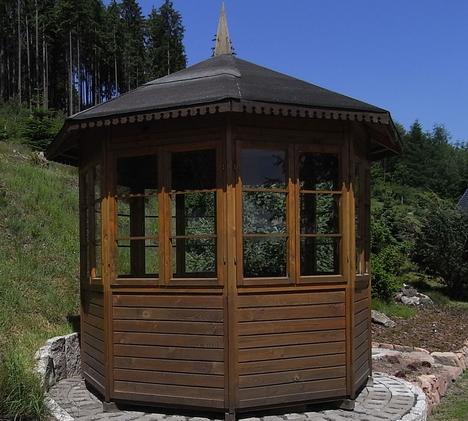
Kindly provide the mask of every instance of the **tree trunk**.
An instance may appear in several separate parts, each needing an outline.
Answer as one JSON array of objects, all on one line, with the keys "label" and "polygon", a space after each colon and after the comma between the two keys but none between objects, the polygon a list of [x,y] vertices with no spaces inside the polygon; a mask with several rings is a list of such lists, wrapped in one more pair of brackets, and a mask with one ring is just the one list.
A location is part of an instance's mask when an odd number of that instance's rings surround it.
[{"label": "tree trunk", "polygon": [[21,15],[21,4],[20,0],[17,0],[17,21],[18,43],[18,67],[17,71],[18,89],[18,99],[20,104],[22,101],[22,94],[21,65],[22,67],[21,60],[21,22],[20,23]]},{"label": "tree trunk", "polygon": [[39,86],[40,82],[39,67],[39,32],[38,11],[38,7],[37,0],[35,0],[35,86],[37,98],[37,106],[39,109]]},{"label": "tree trunk", "polygon": [[27,15],[26,16],[26,36],[27,66],[28,82],[27,80],[28,92],[28,98],[29,108],[31,112],[32,103],[31,100],[32,100],[31,91],[31,71],[30,50],[30,46],[29,27],[29,23]]},{"label": "tree trunk", "polygon": [[77,38],[77,68],[78,88],[78,111],[81,111],[82,103],[82,78],[81,74],[80,55],[80,39],[78,35]]},{"label": "tree trunk", "polygon": [[115,92],[116,96],[117,96],[119,91],[118,84],[118,77],[117,58],[116,38],[115,33],[115,27],[114,29],[114,72]]},{"label": "tree trunk", "polygon": [[43,26],[42,39],[42,69],[43,75],[42,74],[43,87],[43,107],[46,111],[48,108],[48,85],[47,64],[48,66],[47,59],[47,47],[44,27]]},{"label": "tree trunk", "polygon": [[69,115],[73,115],[73,60],[72,55],[73,51],[72,44],[72,34],[70,29],[69,34],[69,57],[68,55],[69,61],[69,110]]}]

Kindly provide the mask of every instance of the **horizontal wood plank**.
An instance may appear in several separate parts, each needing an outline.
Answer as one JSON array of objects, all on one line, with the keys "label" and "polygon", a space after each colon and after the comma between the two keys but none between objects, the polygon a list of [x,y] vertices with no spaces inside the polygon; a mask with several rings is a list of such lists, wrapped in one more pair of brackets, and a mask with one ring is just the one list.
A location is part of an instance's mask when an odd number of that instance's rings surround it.
[{"label": "horizontal wood plank", "polygon": [[190,348],[156,346],[130,345],[114,344],[114,356],[140,357],[187,360],[198,361],[205,361],[220,362],[224,360],[224,350],[216,349]]},{"label": "horizontal wood plank", "polygon": [[240,322],[263,321],[281,320],[304,319],[345,316],[345,303],[340,303],[338,304],[331,304],[303,306],[266,307],[258,308],[241,309],[239,312],[238,319]]},{"label": "horizontal wood plank", "polygon": [[345,329],[339,329],[337,330],[333,330],[312,332],[290,333],[263,335],[257,335],[241,336],[239,339],[239,345],[240,349],[287,345],[294,344],[309,344],[323,342],[328,342],[345,341]]},{"label": "horizontal wood plank", "polygon": [[158,308],[148,308],[144,307],[140,308],[118,307],[113,307],[113,315],[114,319],[150,320],[182,321],[200,321],[223,322],[223,310],[215,310],[211,309],[207,310],[193,309]]},{"label": "horizontal wood plank", "polygon": [[[201,401],[205,401],[211,405],[218,407],[224,403],[224,390],[222,389],[195,387],[172,385],[165,385],[124,381],[114,381],[114,391],[120,393],[134,394],[149,395],[154,397],[154,402],[157,403],[159,399],[168,397],[173,398],[179,398],[178,403],[182,404],[189,399],[196,402],[196,405],[202,405]],[[172,400],[175,404],[178,401]]]},{"label": "horizontal wood plank", "polygon": [[121,357],[114,357],[114,367],[124,369],[147,370],[164,371],[168,372],[181,373],[206,374],[223,375],[224,371],[224,363],[222,362],[199,361],[177,360],[149,358]]},{"label": "horizontal wood plank", "polygon": [[243,375],[263,373],[269,373],[281,371],[296,370],[312,368],[343,366],[346,360],[344,352],[341,354],[326,355],[311,357],[296,358],[286,359],[248,362],[239,364],[239,374]]},{"label": "horizontal wood plank", "polygon": [[346,349],[345,342],[340,342],[322,343],[316,344],[298,345],[294,345],[278,347],[247,349],[239,350],[239,361],[242,362],[258,361],[273,360],[287,358],[292,358],[313,356],[343,353]]},{"label": "horizontal wood plank", "polygon": [[219,296],[207,296],[185,295],[153,295],[127,294],[125,295],[113,295],[113,307],[145,307],[149,308],[153,307],[160,308],[188,308],[211,309],[223,309],[223,299]]},{"label": "horizontal wood plank", "polygon": [[240,323],[238,326],[239,335],[245,335],[266,334],[277,333],[300,332],[315,331],[337,329],[341,329],[345,328],[345,317],[335,317],[333,318],[323,318],[299,320],[284,320],[272,321],[267,323],[263,322],[252,322]]},{"label": "horizontal wood plank", "polygon": [[219,349],[223,349],[224,338],[220,336],[196,335],[164,334],[141,333],[119,332],[114,332],[113,339],[114,343],[119,344],[148,345],[168,346],[179,347],[212,348]]},{"label": "horizontal wood plank", "polygon": [[[319,392],[327,390],[346,389],[346,379],[344,378],[337,378],[324,380],[310,381],[260,387],[247,388],[239,390],[239,400],[249,400],[257,398],[265,398],[280,397],[288,395]],[[279,399],[277,402],[281,402]]]},{"label": "horizontal wood plank", "polygon": [[138,332],[161,333],[188,334],[194,334],[207,335],[222,336],[224,333],[224,326],[222,323],[208,322],[184,322],[162,321],[138,320],[114,320],[113,325],[114,331],[127,332]]},{"label": "horizontal wood plank", "polygon": [[184,373],[176,373],[155,371],[120,369],[114,369],[114,380],[130,381],[166,385],[176,385],[197,387],[218,388],[224,388],[224,377],[217,375],[190,374]]},{"label": "horizontal wood plank", "polygon": [[343,303],[345,299],[345,295],[344,291],[334,291],[330,292],[318,292],[311,294],[299,294],[295,293],[278,295],[280,294],[264,294],[245,296],[241,296],[239,299],[239,308],[262,307],[273,307],[288,306],[303,305]]},{"label": "horizontal wood plank", "polygon": [[240,376],[239,383],[240,388],[246,388],[270,385],[291,383],[316,380],[330,379],[344,377],[346,374],[346,369],[343,365],[339,367],[332,367],[312,369],[302,370],[296,370],[281,372]]}]

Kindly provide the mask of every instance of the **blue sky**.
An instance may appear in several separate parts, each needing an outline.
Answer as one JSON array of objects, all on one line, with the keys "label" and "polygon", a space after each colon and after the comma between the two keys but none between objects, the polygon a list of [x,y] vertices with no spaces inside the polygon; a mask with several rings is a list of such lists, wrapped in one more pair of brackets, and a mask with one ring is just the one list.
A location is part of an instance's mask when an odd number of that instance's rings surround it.
[{"label": "blue sky", "polygon": [[[325,0],[225,0],[231,37],[238,57],[257,63],[390,110],[395,120],[407,127],[417,118],[428,131],[436,124],[444,124],[452,135],[452,141],[468,140],[468,0]],[[174,0],[174,5],[182,14],[186,29],[185,44],[190,65],[209,57],[221,4],[221,0]],[[153,5],[157,8],[163,1],[139,0],[144,13],[148,13]]]}]

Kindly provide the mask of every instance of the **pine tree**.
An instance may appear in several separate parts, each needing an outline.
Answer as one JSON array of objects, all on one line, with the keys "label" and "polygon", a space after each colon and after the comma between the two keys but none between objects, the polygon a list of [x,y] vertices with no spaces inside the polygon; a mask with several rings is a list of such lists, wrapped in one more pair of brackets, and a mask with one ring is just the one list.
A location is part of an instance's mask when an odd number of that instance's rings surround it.
[{"label": "pine tree", "polygon": [[123,0],[120,6],[121,22],[123,33],[123,51],[122,55],[123,67],[123,73],[119,83],[119,92],[125,92],[135,88],[145,81],[144,59],[145,55],[145,34],[144,32],[145,24],[139,4],[134,0]]},{"label": "pine tree", "polygon": [[151,79],[161,77],[182,69],[186,67],[186,57],[183,39],[185,29],[182,22],[181,14],[173,8],[173,3],[169,0],[165,0],[159,9],[152,9],[147,22],[148,35],[147,42],[147,58],[149,77]]}]

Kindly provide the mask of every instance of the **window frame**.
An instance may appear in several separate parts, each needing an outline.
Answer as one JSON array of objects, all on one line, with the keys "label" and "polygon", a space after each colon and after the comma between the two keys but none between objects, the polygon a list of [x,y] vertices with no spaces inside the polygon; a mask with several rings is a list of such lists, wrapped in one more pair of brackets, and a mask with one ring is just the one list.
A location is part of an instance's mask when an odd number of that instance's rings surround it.
[{"label": "window frame", "polygon": [[[110,238],[112,271],[110,283],[112,287],[146,287],[150,288],[167,287],[218,287],[224,285],[226,267],[225,234],[224,220],[225,216],[225,209],[223,191],[223,184],[225,176],[224,151],[220,142],[214,141],[207,142],[183,143],[175,145],[156,145],[139,149],[130,146],[113,150],[111,157],[111,213],[112,217]],[[171,184],[171,154],[179,152],[189,152],[207,149],[214,149],[216,156],[216,180],[214,180],[215,188],[209,191],[214,191],[216,196],[216,276],[207,278],[198,277],[192,278],[181,278],[173,277],[172,268],[172,247],[171,242],[172,232],[171,197],[172,193]],[[158,182],[157,191],[159,230],[157,237],[159,268],[158,277],[128,277],[118,275],[117,232],[118,227],[117,212],[117,162],[119,158],[127,158],[145,156],[156,155],[158,162]]]},{"label": "window frame", "polygon": [[[237,245],[236,249],[237,259],[237,285],[246,287],[251,286],[292,286],[295,282],[295,275],[294,244],[294,239],[291,233],[295,224],[292,199],[294,190],[292,177],[291,177],[294,165],[294,150],[292,145],[281,143],[249,141],[236,141],[236,148],[235,174],[236,182],[236,224],[237,230],[236,241]],[[244,191],[261,191],[273,193],[286,193],[286,230],[285,235],[261,234],[248,234],[246,238],[286,238],[286,276],[274,277],[244,277],[244,268],[243,245],[245,236],[243,230],[243,195]],[[244,190],[241,169],[241,151],[245,149],[262,150],[275,150],[284,151],[286,156],[287,168],[285,176],[285,182],[286,186],[284,189],[250,188]]]},{"label": "window frame", "polygon": [[[226,263],[224,242],[225,242],[224,230],[225,211],[223,190],[225,167],[223,159],[224,155],[221,147],[220,142],[211,141],[209,142],[201,142],[168,146],[162,148],[164,156],[163,160],[166,166],[164,173],[164,191],[165,216],[164,253],[166,256],[164,260],[165,270],[165,276],[162,281],[165,286],[173,286],[177,287],[190,286],[209,286],[216,287],[224,285],[224,275]],[[172,161],[171,154],[176,153],[191,152],[203,150],[211,149],[215,151],[215,170],[216,178],[214,181],[214,188],[205,190],[193,190],[193,192],[198,192],[203,191],[215,193],[216,202],[215,211],[216,218],[215,233],[211,238],[215,238],[216,242],[216,276],[212,277],[196,277],[190,278],[174,277],[172,266],[172,211],[171,207],[173,194],[184,194],[192,192],[190,190],[179,192],[172,190]],[[201,237],[195,235],[182,236],[187,239],[191,238],[196,239]]]},{"label": "window frame", "polygon": [[[346,263],[346,249],[345,244],[347,240],[346,233],[345,216],[346,202],[345,204],[347,190],[346,183],[346,154],[345,145],[315,144],[309,144],[299,143],[295,145],[295,171],[294,178],[296,182],[295,185],[296,222],[295,238],[296,244],[296,276],[297,284],[302,284],[345,283]],[[337,234],[325,234],[321,233],[313,234],[301,234],[300,201],[300,194],[304,191],[308,194],[325,194],[336,195],[340,197],[338,209],[338,225],[339,229]],[[319,238],[340,238],[338,250],[339,257],[339,267],[338,274],[301,275],[301,239],[306,237]],[[338,184],[339,190],[302,190],[300,187],[299,171],[300,165],[299,161],[302,153],[330,154],[338,156]]]},{"label": "window frame", "polygon": [[[104,188],[103,165],[100,159],[95,158],[79,168],[79,194],[80,236],[80,278],[84,287],[103,286],[103,263],[104,251],[103,240],[104,236],[103,221],[103,194]],[[96,205],[99,204],[100,224],[99,243],[96,240]],[[94,191],[96,184],[96,168],[100,166],[100,176],[99,185],[100,194],[97,199]],[[92,190],[93,198],[90,202],[90,190],[88,180],[89,173],[93,171],[92,178]],[[100,262],[100,276],[96,275],[98,261]],[[100,258],[98,259],[96,253],[99,244]],[[92,207],[89,206],[92,200]],[[90,214],[94,215],[90,219]],[[91,241],[91,237],[95,238]]]}]

